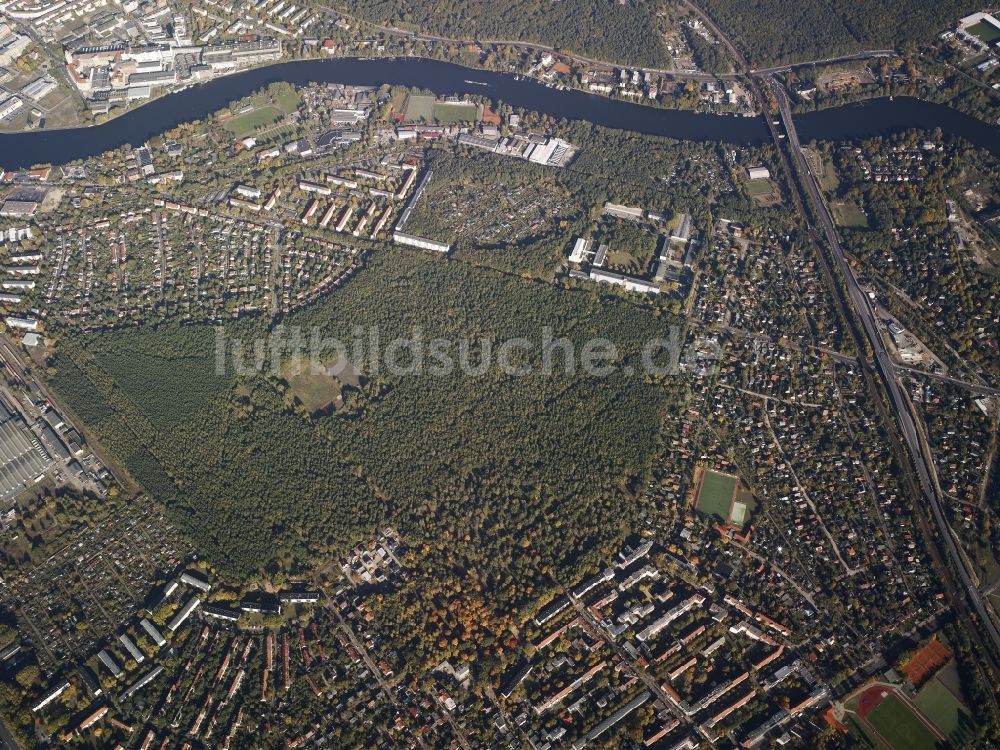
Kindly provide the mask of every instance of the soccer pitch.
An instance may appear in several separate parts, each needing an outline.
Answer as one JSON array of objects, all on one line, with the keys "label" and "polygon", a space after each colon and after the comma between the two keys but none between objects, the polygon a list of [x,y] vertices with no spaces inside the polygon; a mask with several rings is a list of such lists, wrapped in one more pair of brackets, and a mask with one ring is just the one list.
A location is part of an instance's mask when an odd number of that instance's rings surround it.
[{"label": "soccer pitch", "polygon": [[897,697],[890,693],[864,718],[894,750],[937,750],[939,745],[937,739],[924,723]]},{"label": "soccer pitch", "polygon": [[461,122],[474,122],[478,120],[479,110],[478,105],[470,103],[461,103],[439,102],[434,105],[434,118],[441,124],[451,124]]},{"label": "soccer pitch", "polygon": [[695,508],[706,515],[714,515],[728,523],[730,519],[730,511],[737,483],[736,477],[711,470],[706,470],[703,475]]},{"label": "soccer pitch", "polygon": [[959,740],[964,732],[969,731],[974,725],[971,717],[965,707],[939,679],[935,678],[927,683],[916,696],[915,703],[922,713],[944,734],[953,740]]},{"label": "soccer pitch", "polygon": [[986,44],[991,44],[1000,38],[1000,29],[998,29],[991,24],[984,21],[980,21],[967,29],[968,33],[976,37]]},{"label": "soccer pitch", "polygon": [[428,95],[415,95],[408,95],[405,105],[405,116],[408,121],[417,121],[432,122],[434,118],[435,97]]},{"label": "soccer pitch", "polygon": [[770,181],[765,179],[766,180],[751,180],[747,183],[749,193],[753,196],[771,195],[774,191],[774,186]]}]

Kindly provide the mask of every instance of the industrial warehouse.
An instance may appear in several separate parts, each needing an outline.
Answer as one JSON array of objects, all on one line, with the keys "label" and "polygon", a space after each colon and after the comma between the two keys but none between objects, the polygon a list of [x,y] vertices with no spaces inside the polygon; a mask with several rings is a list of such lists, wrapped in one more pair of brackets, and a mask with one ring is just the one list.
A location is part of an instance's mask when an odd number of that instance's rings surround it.
[{"label": "industrial warehouse", "polygon": [[25,489],[26,485],[40,479],[42,474],[52,461],[51,457],[21,417],[11,412],[0,401],[0,499],[4,507]]}]

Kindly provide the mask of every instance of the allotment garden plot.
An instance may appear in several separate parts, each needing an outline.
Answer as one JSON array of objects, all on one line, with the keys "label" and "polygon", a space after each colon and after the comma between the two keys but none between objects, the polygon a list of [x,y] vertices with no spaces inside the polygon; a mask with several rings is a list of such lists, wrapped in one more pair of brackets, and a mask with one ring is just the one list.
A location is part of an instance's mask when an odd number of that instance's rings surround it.
[{"label": "allotment garden plot", "polygon": [[427,196],[414,209],[406,230],[425,236],[453,238],[459,244],[490,246],[515,244],[549,231],[560,219],[573,213],[575,205],[564,189],[552,183],[528,181],[522,183],[493,185],[490,190],[483,190],[483,184],[439,180],[430,183]]}]

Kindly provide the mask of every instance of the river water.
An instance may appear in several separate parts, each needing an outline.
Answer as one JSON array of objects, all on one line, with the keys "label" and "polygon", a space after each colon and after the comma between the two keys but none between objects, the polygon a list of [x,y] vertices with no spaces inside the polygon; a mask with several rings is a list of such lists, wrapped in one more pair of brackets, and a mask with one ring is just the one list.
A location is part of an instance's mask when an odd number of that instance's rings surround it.
[{"label": "river water", "polygon": [[[127,143],[136,145],[178,124],[203,117],[269,83],[284,81],[300,85],[315,81],[362,85],[391,84],[424,88],[441,95],[472,93],[522,108],[570,120],[584,120],[607,127],[688,140],[748,144],[764,143],[770,138],[766,124],[761,117],[735,117],[655,108],[572,90],[561,91],[511,74],[482,71],[430,59],[341,59],[292,61],[220,78],[162,97],[96,127],[0,134],[0,166],[12,170],[38,163],[63,163],[104,152]],[[939,128],[947,135],[957,135],[1000,156],[1000,129],[945,106],[910,98],[882,99],[796,116],[796,123],[802,143],[812,139],[839,140],[863,137],[914,127]]]}]

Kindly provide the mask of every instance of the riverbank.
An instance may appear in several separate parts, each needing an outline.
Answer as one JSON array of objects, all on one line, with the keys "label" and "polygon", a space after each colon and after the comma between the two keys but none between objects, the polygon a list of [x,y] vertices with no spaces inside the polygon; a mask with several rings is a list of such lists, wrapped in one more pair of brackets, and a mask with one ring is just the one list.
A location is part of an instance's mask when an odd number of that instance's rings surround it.
[{"label": "riverbank", "polygon": [[[201,119],[271,83],[280,82],[302,85],[312,82],[332,82],[356,85],[398,85],[427,89],[439,95],[477,95],[521,109],[543,113],[561,119],[586,121],[605,127],[685,140],[739,144],[762,144],[771,139],[765,121],[759,117],[742,117],[658,108],[599,96],[578,90],[550,88],[532,79],[423,58],[388,59],[338,58],[328,60],[310,59],[277,63],[205,82],[151,101],[103,124],[85,127],[0,134],[0,166],[15,170],[39,163],[61,164],[92,156],[128,143],[138,144],[181,123]],[[1000,155],[1000,129],[939,104],[908,98],[880,99],[796,116],[802,140],[847,140],[913,128],[940,128],[944,134],[958,136]]]},{"label": "riverbank", "polygon": [[929,131],[939,129],[944,136],[959,137],[1000,157],[1000,126],[990,124],[946,105],[912,97],[885,97],[866,100],[833,108],[793,115],[801,142],[852,140],[916,129]]},{"label": "riverbank", "polygon": [[[876,99],[893,97],[913,98],[945,106],[968,115],[989,125],[1000,124],[1000,93],[990,89],[982,90],[970,87],[962,91],[944,92],[921,81],[914,85],[871,85],[862,89],[852,89],[842,94],[822,98],[814,102],[796,101],[792,109],[795,116],[858,104]],[[973,101],[978,93],[986,93],[985,101]]]},{"label": "riverbank", "polygon": [[[515,70],[494,69],[466,64],[436,57],[413,55],[380,55],[367,57],[356,56],[344,57],[315,56],[266,62],[252,67],[221,75],[215,78],[163,91],[153,97],[134,101],[123,108],[112,109],[113,114],[98,121],[84,122],[74,125],[44,128],[44,132],[75,131],[83,129],[101,127],[162,99],[177,95],[192,87],[203,86],[269,69],[306,64],[335,64],[342,61],[359,62],[374,64],[404,60],[420,63],[438,63],[463,69],[469,78],[479,74],[512,76],[517,80],[536,83],[543,87],[574,91],[627,104],[633,104],[654,110],[674,110],[702,114],[713,114],[725,116],[741,116],[736,111],[707,111],[703,108],[692,108],[673,106],[671,101],[595,93],[579,86],[555,82],[549,87],[547,82]],[[732,75],[716,76],[708,73],[684,74],[660,71],[663,76],[679,82],[690,80],[702,81],[732,79]],[[33,131],[19,129],[6,130],[0,127],[0,135],[15,135]],[[278,80],[294,83],[289,77]],[[227,102],[221,102],[218,108],[224,107]],[[533,47],[538,45],[525,44],[521,46]],[[230,101],[241,98],[235,95]]]}]

